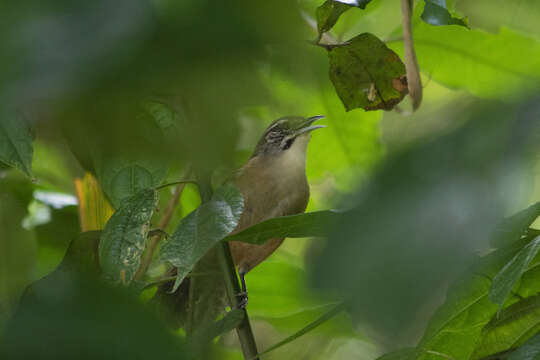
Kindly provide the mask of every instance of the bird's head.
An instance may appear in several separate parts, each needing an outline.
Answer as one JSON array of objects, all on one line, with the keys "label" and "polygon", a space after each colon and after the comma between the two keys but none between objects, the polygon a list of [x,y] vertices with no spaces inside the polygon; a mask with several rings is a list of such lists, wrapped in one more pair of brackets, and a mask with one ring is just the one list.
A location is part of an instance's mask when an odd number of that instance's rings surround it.
[{"label": "bird's head", "polygon": [[326,127],[323,125],[312,125],[316,121],[325,117],[323,116],[315,116],[307,118],[296,116],[288,116],[276,120],[270,124],[259,141],[255,149],[253,156],[275,156],[289,152],[300,152],[304,154],[310,137],[310,132],[316,129]]}]

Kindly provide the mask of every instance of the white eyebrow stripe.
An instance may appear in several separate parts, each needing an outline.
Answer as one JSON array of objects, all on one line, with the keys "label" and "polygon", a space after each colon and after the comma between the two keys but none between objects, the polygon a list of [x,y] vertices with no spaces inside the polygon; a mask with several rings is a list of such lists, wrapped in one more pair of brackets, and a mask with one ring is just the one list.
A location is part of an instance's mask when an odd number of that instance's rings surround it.
[{"label": "white eyebrow stripe", "polygon": [[273,129],[279,125],[287,121],[285,120],[287,119],[281,119],[277,121],[276,120],[275,124],[274,124],[267,129],[267,132],[271,131]]}]

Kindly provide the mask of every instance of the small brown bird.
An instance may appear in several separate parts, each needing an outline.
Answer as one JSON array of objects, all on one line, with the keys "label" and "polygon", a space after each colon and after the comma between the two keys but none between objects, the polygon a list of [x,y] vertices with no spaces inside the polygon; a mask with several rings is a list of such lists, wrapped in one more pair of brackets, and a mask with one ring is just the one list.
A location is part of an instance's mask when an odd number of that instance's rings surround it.
[{"label": "small brown bird", "polygon": [[[242,193],[244,200],[244,209],[237,227],[233,233],[239,232],[262,221],[276,217],[295,214],[304,212],[309,199],[309,188],[306,176],[306,153],[311,131],[325,126],[312,124],[324,116],[315,116],[310,118],[296,117],[284,117],[273,122],[265,131],[248,162],[238,171],[233,181]],[[256,245],[239,242],[229,242],[234,262],[239,272],[242,283],[241,306],[245,306],[247,302],[247,291],[244,275],[273,253],[283,242],[284,238],[272,238],[262,245]],[[155,297],[155,301],[161,303],[166,312],[164,318],[174,327],[183,326],[188,306],[188,299],[190,291],[190,278],[186,277],[175,293],[171,293],[173,282],[163,283]],[[215,288],[217,303],[222,312],[224,304],[220,304],[220,299],[225,300],[225,289]],[[213,319],[216,314],[213,309],[206,308],[207,316]],[[174,267],[167,275],[172,276],[176,274]],[[223,291],[223,296],[218,295]]]},{"label": "small brown bird", "polygon": [[[306,174],[306,153],[311,131],[325,126],[312,124],[324,116],[315,116],[310,118],[296,117],[284,117],[275,121],[267,128],[259,141],[253,154],[246,164],[239,170],[234,182],[240,190],[244,199],[244,209],[235,233],[270,218],[301,213],[305,211],[310,195]],[[284,238],[272,238],[262,245],[257,245],[240,242],[231,242],[230,247],[234,262],[237,267],[242,283],[242,291],[246,294],[245,274],[272,254],[283,242]]]}]

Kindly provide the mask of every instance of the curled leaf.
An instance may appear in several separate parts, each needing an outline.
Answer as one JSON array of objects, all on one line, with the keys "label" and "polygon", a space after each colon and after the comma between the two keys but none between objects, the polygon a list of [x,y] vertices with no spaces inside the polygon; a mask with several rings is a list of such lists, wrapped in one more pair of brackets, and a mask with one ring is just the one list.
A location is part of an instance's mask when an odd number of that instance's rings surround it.
[{"label": "curled leaf", "polygon": [[386,46],[383,42],[373,35],[368,33],[359,35],[342,45],[329,47],[328,54],[330,62],[330,78],[347,111],[357,108],[362,108],[366,110],[375,110],[380,109],[389,110],[399,103],[407,93],[407,86],[405,66],[397,54]]}]

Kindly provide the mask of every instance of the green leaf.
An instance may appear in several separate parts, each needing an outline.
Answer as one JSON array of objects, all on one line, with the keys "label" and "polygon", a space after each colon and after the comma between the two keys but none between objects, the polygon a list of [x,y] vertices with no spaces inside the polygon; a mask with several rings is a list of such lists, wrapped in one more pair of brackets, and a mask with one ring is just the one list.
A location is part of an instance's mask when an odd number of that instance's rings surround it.
[{"label": "green leaf", "polygon": [[85,273],[91,274],[98,272],[98,255],[96,251],[98,247],[103,231],[88,231],[79,234],[79,236],[72,240],[62,261],[56,271],[61,271]]},{"label": "green leaf", "polygon": [[511,243],[517,241],[520,237],[536,219],[540,214],[540,202],[537,202],[529,207],[507,218],[496,228],[494,237],[491,243],[493,246],[500,247]]},{"label": "green leaf", "polygon": [[352,7],[357,7],[365,10],[366,5],[372,0],[345,1],[333,0],[326,0],[322,5],[317,8],[316,13],[317,26],[319,34],[329,31],[336,23],[341,15]]},{"label": "green leaf", "polygon": [[[422,338],[417,347],[420,355],[419,359],[440,359],[437,353],[457,359],[466,358],[476,358],[471,356],[485,337],[492,336],[483,329],[495,318],[498,307],[489,300],[489,291],[492,277],[513,257],[523,248],[523,244],[533,239],[523,239],[523,242],[515,243],[508,247],[497,250],[479,259],[469,272],[463,275],[448,289],[447,298],[444,304],[440,306],[432,317]],[[527,289],[536,293],[540,290],[540,283],[537,283]]]},{"label": "green leaf", "polygon": [[540,320],[540,294],[520,301],[511,305],[503,310],[488,323],[483,329],[481,338],[478,343],[471,359],[481,359],[519,346],[535,333],[539,330]]},{"label": "green leaf", "polygon": [[147,101],[142,104],[145,111],[146,111],[151,115],[158,125],[160,129],[164,132],[164,135],[168,135],[166,131],[172,130],[176,131],[177,122],[175,120],[175,113],[173,110],[163,103],[154,101]]},{"label": "green leaf", "polygon": [[280,217],[270,219],[252,226],[238,233],[228,236],[223,240],[232,241],[238,241],[255,244],[259,245],[265,243],[268,239],[276,237],[282,237],[299,238],[306,237],[325,236],[327,230],[336,220],[339,213],[331,210],[327,210]]},{"label": "green leaf", "polygon": [[279,348],[310,332],[335,316],[344,311],[346,307],[346,303],[342,303],[335,306],[330,310],[295,333],[279,342],[271,346],[258,354],[259,355],[266,354]]},{"label": "green leaf", "polygon": [[8,112],[3,112],[0,116],[0,162],[3,162],[20,170],[28,176],[32,178],[32,171],[31,167],[33,154],[33,136],[31,128],[27,121],[21,116],[12,114]]},{"label": "green leaf", "polygon": [[199,259],[193,267],[189,281],[189,298],[186,305],[186,322],[183,327],[188,335],[197,333],[216,321],[228,304],[226,297],[226,292],[223,278],[223,274],[217,252],[218,248],[214,246]]},{"label": "green leaf", "polygon": [[524,247],[511,261],[507,263],[501,271],[494,277],[490,290],[490,297],[491,301],[497,304],[501,307],[509,296],[516,283],[527,269],[529,265],[540,249],[540,235]]},{"label": "green leaf", "polygon": [[[335,297],[331,298],[326,297],[322,299],[314,292],[309,288],[306,282],[306,273],[304,269],[291,263],[278,252],[271,257],[249,272],[246,276],[246,280],[249,293],[249,312],[250,316],[277,324],[279,318],[289,317],[293,317],[303,312],[319,308],[324,305],[327,306],[330,302],[335,303],[341,300]],[[314,318],[323,312],[312,314]],[[287,282],[282,280],[287,278]],[[305,323],[300,324],[302,327]]]},{"label": "green leaf", "polygon": [[157,192],[152,189],[145,189],[130,197],[124,200],[122,204],[119,208],[111,217],[105,226],[99,246],[99,255],[100,263],[104,276],[115,283],[121,283],[125,285],[131,282],[140,264],[140,258],[144,250],[149,229],[151,217],[157,204]]},{"label": "green leaf", "polygon": [[101,186],[103,190],[115,208],[119,208],[124,200],[134,195],[143,189],[149,189],[160,185],[167,175],[168,169],[167,165],[158,161],[149,159],[132,159],[116,157],[107,157],[103,155],[98,157],[95,162],[96,173]]},{"label": "green leaf", "polygon": [[[284,316],[261,316],[257,315],[258,312],[250,312],[250,318],[254,320],[263,320],[282,332],[287,332],[294,331],[326,313],[335,307],[335,303],[318,306],[314,308],[310,307],[292,314]],[[312,334],[320,335],[333,338],[340,337],[353,337],[357,334],[355,330],[349,314],[342,312],[323,324],[315,330],[312,330]],[[284,307],[287,305],[283,303]]]},{"label": "green leaf", "polygon": [[[527,165],[537,151],[538,120],[536,116],[538,109],[525,111],[507,106],[490,105],[480,118],[473,109],[468,109],[466,116],[472,120],[460,128],[439,138],[415,142],[407,148],[392,154],[377,170],[356,196],[347,196],[347,204],[350,209],[342,214],[312,264],[312,278],[315,285],[325,289],[343,292],[354,297],[351,306],[354,315],[391,336],[418,321],[417,313],[434,297],[442,281],[453,279],[465,266],[477,249],[487,250],[491,234],[502,217],[509,198],[504,193],[521,182],[510,184],[503,179],[509,168],[514,168],[513,179],[528,179]],[[490,283],[484,284],[480,278],[477,284],[485,290],[482,311],[492,308],[487,294]],[[475,324],[459,324],[465,327],[463,333],[476,331]],[[488,276],[493,276],[509,261],[511,256]],[[520,132],[520,141],[514,139],[513,131]],[[342,274],[355,274],[354,282]],[[538,104],[530,103],[532,108]]]},{"label": "green leaf", "polygon": [[540,352],[540,332],[539,332],[520,347],[513,352],[508,358],[508,360],[535,360],[539,358]]},{"label": "green leaf", "polygon": [[213,322],[201,328],[193,335],[195,343],[205,344],[211,341],[215,338],[228,332],[234,329],[241,323],[244,318],[244,311],[240,309],[233,309],[225,314],[223,318],[216,322]]},{"label": "green leaf", "polygon": [[467,279],[462,279],[448,291],[448,299],[436,312],[430,321],[424,335],[417,348],[423,351],[417,359],[438,359],[438,356],[430,355],[430,352],[442,353],[449,358],[460,359],[468,359],[475,349],[477,339],[481,336],[482,327],[487,324],[496,312],[497,307],[488,300],[488,292],[490,281],[481,275],[472,275]]},{"label": "green leaf", "polygon": [[20,304],[17,313],[12,318],[1,341],[0,358],[14,360],[25,360],[30,359],[53,360],[81,358],[111,360],[120,358],[131,359],[146,359],[154,357],[164,360],[192,359],[192,356],[180,337],[173,335],[154,314],[127,290],[107,285],[93,277],[66,271],[44,278],[31,289]]},{"label": "green leaf", "polygon": [[161,260],[169,262],[179,269],[174,289],[176,289],[183,279],[191,270],[196,263],[204,254],[236,228],[243,209],[243,199],[239,190],[233,184],[227,184],[217,189],[214,193],[211,201],[204,203],[182,220],[173,235],[161,248]]},{"label": "green leaf", "polygon": [[421,16],[422,20],[429,24],[434,25],[460,25],[466,27],[468,27],[466,19],[460,19],[452,16],[448,10],[446,4],[446,0],[425,0],[425,6]]},{"label": "green leaf", "polygon": [[492,31],[504,27],[510,28],[537,38],[540,39],[540,3],[536,0],[504,1],[506,0],[476,0],[474,1],[459,1],[459,10],[463,13],[468,15],[475,28],[482,28],[488,31]]},{"label": "green leaf", "polygon": [[10,318],[12,310],[16,309],[21,293],[35,275],[36,251],[35,231],[24,229],[21,225],[24,219],[28,214],[28,205],[32,201],[33,185],[19,172],[11,171],[5,176],[0,176],[0,227],[1,231],[0,242],[0,330],[1,333],[6,320]]},{"label": "green leaf", "polygon": [[[540,82],[540,41],[502,27],[496,35],[480,30],[468,30],[460,26],[443,26],[435,27],[419,21],[414,28],[415,48],[421,71],[434,80],[450,88],[457,89],[464,89],[475,95],[485,98],[496,98],[503,99],[528,97],[537,90]],[[403,54],[403,43],[397,42],[388,45],[399,54]]]},{"label": "green leaf", "polygon": [[60,208],[48,207],[45,205],[37,202],[33,204],[39,204],[50,212],[51,218],[49,222],[37,225],[34,229],[38,246],[38,259],[35,271],[38,277],[44,276],[52,271],[62,260],[70,244],[79,234],[81,230],[79,222],[78,210],[76,206],[67,206]]},{"label": "green leaf", "polygon": [[410,360],[414,359],[417,355],[418,351],[416,348],[403,348],[383,355],[376,359],[377,360]]},{"label": "green leaf", "polygon": [[330,78],[347,111],[357,108],[362,108],[366,110],[373,110],[382,109],[389,110],[399,103],[407,93],[406,75],[405,66],[397,54],[391,50],[380,40],[372,34],[364,33],[353,38],[343,45],[328,47],[328,53],[330,64]]}]

